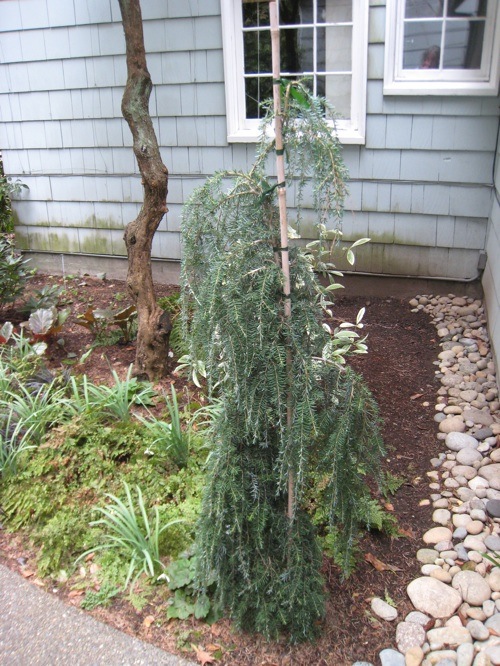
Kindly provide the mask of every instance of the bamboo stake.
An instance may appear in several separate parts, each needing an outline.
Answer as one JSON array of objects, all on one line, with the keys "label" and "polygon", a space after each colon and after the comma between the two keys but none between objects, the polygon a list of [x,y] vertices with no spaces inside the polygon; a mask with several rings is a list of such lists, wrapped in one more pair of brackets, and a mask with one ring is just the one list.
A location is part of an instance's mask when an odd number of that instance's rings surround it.
[{"label": "bamboo stake", "polygon": [[[292,314],[290,297],[291,291],[289,254],[288,249],[288,230],[286,200],[285,171],[285,164],[283,152],[281,99],[280,62],[280,36],[276,1],[271,1],[269,5],[271,30],[273,93],[275,124],[275,142],[277,173],[279,214],[280,218],[281,265],[284,279],[284,313],[285,319],[290,319]],[[286,361],[289,380],[287,406],[287,426],[290,437],[293,416],[291,400],[292,363],[291,350],[288,348]],[[288,497],[287,516],[291,521],[294,516],[295,492],[293,470],[290,468],[288,475]]]}]

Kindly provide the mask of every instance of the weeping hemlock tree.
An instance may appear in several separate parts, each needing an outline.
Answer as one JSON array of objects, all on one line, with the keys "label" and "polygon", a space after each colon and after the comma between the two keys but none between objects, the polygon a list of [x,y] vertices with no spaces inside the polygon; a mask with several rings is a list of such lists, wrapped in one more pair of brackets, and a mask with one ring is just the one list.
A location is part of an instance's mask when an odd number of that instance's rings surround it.
[{"label": "weeping hemlock tree", "polygon": [[[329,291],[319,283],[313,270],[316,259],[299,247],[290,248],[291,317],[286,317],[276,189],[278,184],[266,175],[270,156],[276,148],[264,129],[257,159],[250,173],[218,173],[193,195],[186,208],[183,224],[183,290],[193,361],[204,360],[210,391],[221,398],[222,408],[214,426],[215,448],[211,456],[198,539],[202,580],[217,580],[217,597],[241,627],[273,636],[285,630],[295,642],[313,637],[324,610],[323,580],[320,573],[321,553],[305,500],[314,479],[320,478],[331,529],[336,529],[339,560],[346,570],[360,522],[366,522],[366,472],[377,474],[383,452],[376,405],[359,376],[339,363],[344,340],[322,326],[323,310]],[[322,245],[327,218],[341,216],[346,174],[340,155],[338,142],[325,121],[325,101],[311,98],[303,87],[287,85],[284,102],[283,133],[289,190],[294,190],[300,225],[302,203],[312,182],[312,203],[316,212]],[[294,480],[292,515],[288,508],[290,472]],[[265,126],[272,124],[273,112],[269,108]]]},{"label": "weeping hemlock tree", "polygon": [[130,128],[133,138],[133,148],[141,174],[144,190],[144,200],[138,217],[127,225],[124,236],[128,257],[127,288],[137,308],[138,318],[137,345],[134,374],[147,376],[150,380],[165,375],[167,371],[169,342],[171,323],[167,313],[159,308],[155,296],[151,266],[151,249],[153,237],[161,220],[167,211],[166,203],[168,180],[168,171],[162,161],[156,137],[149,112],[149,100],[152,84],[146,61],[140,0],[119,0],[126,43],[127,81],[122,101],[122,113]]}]

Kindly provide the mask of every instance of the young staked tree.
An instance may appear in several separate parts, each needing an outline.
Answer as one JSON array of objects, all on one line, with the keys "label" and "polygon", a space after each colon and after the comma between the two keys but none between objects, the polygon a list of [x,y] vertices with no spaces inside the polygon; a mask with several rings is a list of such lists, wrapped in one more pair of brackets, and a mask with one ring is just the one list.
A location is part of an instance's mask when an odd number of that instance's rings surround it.
[{"label": "young staked tree", "polygon": [[167,374],[169,342],[171,323],[168,314],[159,308],[155,296],[151,263],[151,250],[153,238],[160,222],[167,211],[166,201],[168,189],[168,171],[161,158],[157,140],[149,112],[149,100],[152,88],[151,78],[147,67],[140,0],[119,0],[126,45],[127,81],[122,101],[122,113],[130,128],[133,138],[133,148],[142,178],[144,193],[144,200],[137,218],[127,225],[124,236],[128,257],[127,288],[137,308],[138,318],[137,348],[133,374],[153,379]]},{"label": "young staked tree", "polygon": [[[192,360],[205,362],[209,390],[221,399],[222,407],[214,425],[214,449],[208,462],[208,479],[197,537],[201,582],[217,580],[217,598],[241,627],[273,637],[285,630],[293,641],[309,639],[317,632],[324,609],[324,586],[320,570],[322,555],[308,508],[312,486],[319,480],[323,505],[335,536],[339,564],[347,571],[360,523],[368,522],[366,508],[370,500],[365,480],[368,473],[377,477],[383,451],[376,404],[360,377],[340,362],[349,347],[354,353],[363,351],[344,328],[332,333],[322,322],[334,284],[324,288],[317,279],[314,267],[325,267],[323,253],[331,230],[341,218],[347,175],[340,154],[339,143],[325,119],[326,101],[312,97],[302,85],[281,82],[283,145],[286,168],[286,184],[268,174],[277,146],[269,131],[276,117],[269,104],[256,161],[250,172],[219,172],[192,196],[185,209],[182,232],[184,254],[182,275],[185,321],[190,340]],[[294,226],[300,228],[304,205],[314,210],[320,237],[318,255],[296,245],[284,248],[280,232],[277,191],[285,186],[297,212]],[[290,298],[283,270],[283,253],[289,254]]]}]

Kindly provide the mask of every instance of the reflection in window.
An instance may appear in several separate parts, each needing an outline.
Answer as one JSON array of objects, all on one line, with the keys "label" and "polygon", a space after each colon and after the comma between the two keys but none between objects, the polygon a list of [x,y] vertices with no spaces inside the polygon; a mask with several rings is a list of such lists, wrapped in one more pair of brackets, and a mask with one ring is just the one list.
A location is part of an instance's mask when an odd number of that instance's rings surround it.
[{"label": "reflection in window", "polygon": [[488,0],[406,0],[404,26],[403,69],[451,69],[460,70],[481,68],[481,55],[483,50],[487,7]]},{"label": "reflection in window", "polygon": [[[352,0],[338,0],[331,2],[324,0],[280,0],[278,7],[279,13],[281,48],[281,71],[283,76],[291,79],[306,77],[313,93],[327,98],[331,101],[340,117],[350,118],[352,78]],[[243,17],[246,113],[248,118],[258,118],[262,115],[261,102],[272,96],[272,73],[268,0],[243,0],[242,7]]]}]

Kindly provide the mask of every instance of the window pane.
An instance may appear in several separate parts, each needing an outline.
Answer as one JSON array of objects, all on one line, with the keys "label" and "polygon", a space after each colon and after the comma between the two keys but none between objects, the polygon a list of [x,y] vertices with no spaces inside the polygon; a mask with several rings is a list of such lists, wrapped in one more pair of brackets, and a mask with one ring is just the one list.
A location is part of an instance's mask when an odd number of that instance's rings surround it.
[{"label": "window pane", "polygon": [[439,67],[441,35],[443,21],[423,21],[415,23],[405,23],[404,40],[403,69],[435,69]]},{"label": "window pane", "polygon": [[[352,77],[349,75],[341,75],[337,76],[328,76],[324,77],[318,76],[318,94],[326,97],[330,102],[339,116],[344,119],[349,119],[351,115],[351,99]],[[324,88],[324,92],[319,91]]]},{"label": "window pane", "polygon": [[264,100],[272,98],[272,78],[262,77],[253,77],[245,79],[245,91],[246,113],[246,117],[250,119],[255,119],[260,118],[264,115],[259,105]]},{"label": "window pane", "polygon": [[314,28],[300,28],[298,29],[282,29],[280,33],[281,41],[281,68],[282,72],[298,73],[303,72],[312,72],[314,67],[313,51],[314,41]]},{"label": "window pane", "polygon": [[[337,0],[333,3],[328,3],[324,10],[321,13],[318,6],[318,22],[322,22],[325,21],[330,23],[341,22],[352,22],[352,0]],[[325,18],[320,20],[320,15],[325,14]]]},{"label": "window pane", "polygon": [[[331,27],[318,29],[318,71],[351,71],[352,67],[352,26],[345,27]],[[319,57],[323,50],[324,54],[323,58]]]},{"label": "window pane", "polygon": [[448,7],[448,11],[447,15],[450,17],[486,17],[487,4],[487,0],[449,0]]},{"label": "window pane", "polygon": [[460,21],[458,22],[446,22],[445,43],[443,62],[443,67],[447,69],[481,69],[481,59],[484,37],[484,31],[485,25],[483,21]]},{"label": "window pane", "polygon": [[442,17],[444,9],[444,0],[406,0],[405,11],[405,18],[425,18]]},{"label": "window pane", "polygon": [[314,0],[280,0],[279,9],[279,19],[281,25],[295,25],[299,24],[312,23],[314,18],[313,9]]},{"label": "window pane", "polygon": [[250,27],[269,26],[270,22],[269,17],[269,2],[265,0],[243,0],[242,10],[243,12],[243,27]]},{"label": "window pane", "polygon": [[271,50],[271,40],[269,31],[244,32],[244,53],[245,73],[272,73]]}]

